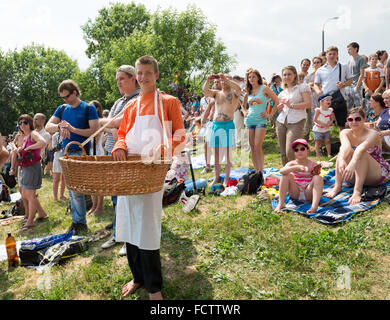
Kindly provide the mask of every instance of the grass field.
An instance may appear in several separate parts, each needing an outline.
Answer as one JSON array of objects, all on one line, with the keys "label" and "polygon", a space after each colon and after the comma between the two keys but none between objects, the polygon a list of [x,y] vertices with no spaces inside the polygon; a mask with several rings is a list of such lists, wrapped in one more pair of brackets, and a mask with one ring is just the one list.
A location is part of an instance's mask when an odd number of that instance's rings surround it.
[{"label": "grass field", "polygon": [[[297,214],[288,212],[279,216],[272,212],[270,203],[253,196],[215,197],[207,195],[202,197],[196,209],[188,214],[183,213],[180,203],[164,208],[162,230],[161,253],[164,283],[163,292],[164,299],[192,299],[196,300],[213,299],[235,300],[250,299],[301,300],[324,299],[390,299],[390,210],[387,203],[382,203],[372,210],[357,215],[348,222],[335,226],[324,225]],[[0,262],[0,298],[9,300],[26,299],[80,300],[89,299],[122,299],[121,287],[132,278],[126,258],[118,255],[120,245],[104,250],[99,247],[106,239],[92,243],[89,250],[63,264],[52,267],[49,274],[44,275],[35,270],[19,267],[9,271],[7,261]],[[25,234],[17,234],[22,222],[0,227],[0,243],[3,244],[8,232],[12,232],[17,241],[65,232],[71,223],[71,216],[65,214],[67,202],[56,203],[52,200],[51,179],[44,178],[43,188],[39,190],[39,198],[50,218]],[[112,222],[113,211],[109,197],[105,197],[105,212],[95,217],[88,217],[89,234]],[[279,168],[281,164],[277,142],[268,133],[265,142],[265,167]],[[128,299],[148,299],[148,293],[142,289]],[[196,178],[212,177],[212,173],[204,176],[197,169]]]}]

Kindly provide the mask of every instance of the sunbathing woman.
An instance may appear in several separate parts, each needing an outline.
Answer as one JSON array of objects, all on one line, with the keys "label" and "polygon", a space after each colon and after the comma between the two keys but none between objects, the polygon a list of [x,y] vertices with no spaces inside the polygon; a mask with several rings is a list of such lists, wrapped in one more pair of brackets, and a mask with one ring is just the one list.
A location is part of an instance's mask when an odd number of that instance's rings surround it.
[{"label": "sunbathing woman", "polygon": [[333,198],[341,191],[343,180],[354,184],[353,196],[349,199],[349,203],[354,204],[361,202],[361,197],[363,186],[376,186],[388,181],[390,177],[390,166],[384,159],[382,155],[381,142],[380,134],[376,130],[370,129],[365,126],[365,114],[363,110],[358,108],[353,108],[348,113],[347,119],[350,129],[341,130],[340,139],[341,145],[336,164],[335,185],[332,190],[325,195],[326,197]]},{"label": "sunbathing woman", "polygon": [[285,207],[285,198],[288,192],[291,198],[296,200],[311,201],[311,207],[306,213],[314,213],[317,211],[323,190],[323,179],[319,174],[321,169],[321,165],[307,158],[310,151],[308,143],[305,139],[297,139],[292,143],[292,147],[295,156],[295,160],[289,162],[280,170],[280,174],[282,174],[279,185],[279,202],[274,211],[279,212]]}]

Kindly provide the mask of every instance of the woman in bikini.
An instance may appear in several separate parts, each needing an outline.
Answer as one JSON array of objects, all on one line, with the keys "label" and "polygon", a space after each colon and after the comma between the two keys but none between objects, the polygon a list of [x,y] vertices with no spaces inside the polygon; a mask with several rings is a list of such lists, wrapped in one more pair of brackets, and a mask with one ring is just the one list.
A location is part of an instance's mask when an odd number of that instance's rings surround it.
[{"label": "woman in bikini", "polygon": [[288,162],[280,171],[281,177],[279,185],[279,202],[275,210],[277,212],[281,212],[284,207],[285,209],[285,198],[288,192],[292,199],[304,201],[311,201],[311,207],[306,213],[314,213],[317,211],[323,190],[323,179],[319,174],[321,169],[321,165],[308,159],[309,149],[309,145],[305,139],[297,139],[292,144],[292,148],[295,156],[295,160]]},{"label": "woman in bikini", "polygon": [[347,119],[350,129],[345,129],[341,131],[340,136],[341,145],[336,164],[336,169],[335,184],[332,190],[324,195],[332,199],[341,191],[343,180],[354,184],[353,196],[349,199],[349,203],[354,204],[361,202],[361,197],[363,186],[376,186],[388,181],[390,177],[390,165],[383,159],[381,146],[382,140],[380,134],[376,130],[370,129],[365,126],[365,114],[363,110],[358,108],[353,108],[348,113]]}]

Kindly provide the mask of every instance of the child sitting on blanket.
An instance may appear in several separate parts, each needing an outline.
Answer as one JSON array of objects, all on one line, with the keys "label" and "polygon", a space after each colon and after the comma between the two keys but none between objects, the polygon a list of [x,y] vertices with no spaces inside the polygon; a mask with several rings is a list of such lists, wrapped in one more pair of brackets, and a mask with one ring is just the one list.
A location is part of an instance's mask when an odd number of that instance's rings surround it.
[{"label": "child sitting on blanket", "polygon": [[321,170],[321,165],[307,158],[310,151],[308,143],[305,139],[297,139],[292,144],[292,149],[294,150],[295,160],[289,162],[280,170],[281,178],[279,184],[279,201],[277,207],[275,208],[275,212],[281,212],[284,207],[285,209],[285,198],[288,192],[292,199],[307,201],[311,201],[311,207],[306,213],[313,213],[317,211],[323,191],[323,178],[319,175]]}]

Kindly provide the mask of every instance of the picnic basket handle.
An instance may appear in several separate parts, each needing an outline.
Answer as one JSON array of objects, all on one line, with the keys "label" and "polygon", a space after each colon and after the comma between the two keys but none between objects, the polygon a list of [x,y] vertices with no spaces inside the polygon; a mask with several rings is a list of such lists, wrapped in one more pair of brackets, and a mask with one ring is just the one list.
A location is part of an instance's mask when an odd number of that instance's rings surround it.
[{"label": "picnic basket handle", "polygon": [[86,152],[83,145],[80,143],[76,141],[72,141],[68,143],[65,148],[64,152],[64,156],[68,156],[68,150],[70,145],[74,144],[78,145],[81,149],[83,153],[83,156],[86,156]]}]

